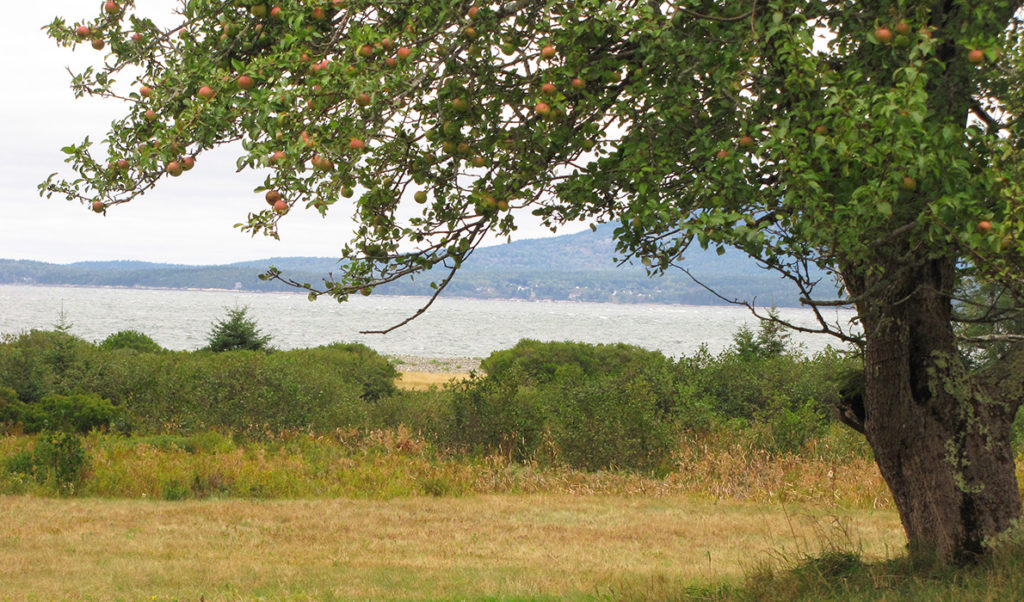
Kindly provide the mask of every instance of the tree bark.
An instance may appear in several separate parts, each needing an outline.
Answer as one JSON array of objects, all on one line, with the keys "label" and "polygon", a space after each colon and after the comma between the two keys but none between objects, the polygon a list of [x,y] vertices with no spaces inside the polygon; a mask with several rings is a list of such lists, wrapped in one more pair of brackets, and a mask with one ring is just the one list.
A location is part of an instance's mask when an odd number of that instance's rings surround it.
[{"label": "tree bark", "polygon": [[948,291],[952,290],[953,262],[935,259],[913,271],[912,277],[897,279],[912,284],[857,309],[865,329],[864,432],[874,452],[877,464],[893,495],[912,553],[924,554],[959,563],[969,562],[988,551],[994,537],[1007,530],[1022,513],[1011,443],[1011,424],[1019,402],[991,398],[975,381],[960,360],[956,350]]}]

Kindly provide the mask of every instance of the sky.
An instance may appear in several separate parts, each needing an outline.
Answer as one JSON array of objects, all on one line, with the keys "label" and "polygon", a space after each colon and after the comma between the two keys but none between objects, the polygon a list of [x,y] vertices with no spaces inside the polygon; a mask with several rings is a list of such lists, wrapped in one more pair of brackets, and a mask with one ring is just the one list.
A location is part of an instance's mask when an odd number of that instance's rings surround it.
[{"label": "sky", "polygon": [[[60,48],[40,29],[59,15],[69,23],[95,17],[102,4],[99,0],[50,0],[46,2],[18,2],[5,7],[5,35],[0,36],[0,80],[8,84],[0,99],[0,131],[6,144],[0,146],[0,259],[25,259],[57,263],[124,259],[186,264],[216,264],[283,256],[337,257],[351,230],[348,207],[338,202],[325,220],[314,211],[292,211],[280,225],[280,242],[261,235],[254,238],[232,226],[245,221],[249,212],[266,207],[262,195],[252,191],[264,178],[257,172],[234,173],[235,156],[228,147],[201,154],[194,169],[178,178],[163,178],[154,190],[128,204],[113,207],[103,216],[76,202],[40,197],[36,186],[54,171],[70,175],[60,148],[88,137],[101,141],[111,121],[127,111],[128,106],[115,100],[75,99],[70,89],[68,67],[76,71],[89,64],[100,64],[102,53],[83,43],[74,49]],[[145,0],[151,17],[173,23],[173,0]],[[551,234],[539,225],[522,223],[517,238],[533,238]]]}]

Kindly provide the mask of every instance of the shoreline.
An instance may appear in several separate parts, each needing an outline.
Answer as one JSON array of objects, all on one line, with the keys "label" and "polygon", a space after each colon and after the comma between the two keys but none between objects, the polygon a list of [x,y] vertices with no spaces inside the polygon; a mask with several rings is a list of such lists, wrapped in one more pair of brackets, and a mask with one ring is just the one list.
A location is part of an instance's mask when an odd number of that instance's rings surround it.
[{"label": "shoreline", "polygon": [[398,372],[404,373],[466,374],[478,370],[483,358],[463,357],[432,357],[401,354],[397,355],[384,355],[395,367]]}]

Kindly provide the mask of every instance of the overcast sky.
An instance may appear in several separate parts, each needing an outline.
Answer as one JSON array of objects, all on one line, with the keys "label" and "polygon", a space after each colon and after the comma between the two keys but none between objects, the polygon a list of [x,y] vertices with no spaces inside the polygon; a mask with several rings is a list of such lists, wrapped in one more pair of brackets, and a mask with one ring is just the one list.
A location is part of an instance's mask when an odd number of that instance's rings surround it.
[{"label": "overcast sky", "polygon": [[[70,22],[95,16],[102,3],[98,0],[50,0],[46,2],[6,2],[5,35],[0,36],[0,80],[8,84],[1,98],[3,143],[0,152],[0,258],[37,260],[60,263],[88,260],[128,259],[189,264],[216,264],[278,256],[338,256],[349,232],[348,207],[338,203],[326,221],[313,211],[293,211],[282,224],[280,242],[261,236],[253,238],[232,226],[245,220],[249,212],[265,207],[262,196],[251,191],[264,177],[254,172],[235,173],[231,148],[201,154],[195,168],[180,178],[164,178],[151,193],[128,204],[110,209],[105,216],[93,213],[80,203],[40,197],[36,186],[54,171],[68,172],[59,149],[88,135],[95,140],[102,139],[110,122],[128,109],[120,102],[73,98],[68,70],[99,63],[102,53],[83,43],[73,50],[59,47],[40,29],[58,15]],[[170,16],[175,3],[169,0],[147,0],[143,4]],[[548,235],[546,229],[522,225],[520,239]]]}]

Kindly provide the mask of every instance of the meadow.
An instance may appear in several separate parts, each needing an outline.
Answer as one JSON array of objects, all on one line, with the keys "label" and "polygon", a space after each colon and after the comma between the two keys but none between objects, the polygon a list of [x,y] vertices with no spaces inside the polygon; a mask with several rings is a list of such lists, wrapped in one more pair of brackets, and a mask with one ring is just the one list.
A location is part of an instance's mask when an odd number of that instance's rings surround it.
[{"label": "meadow", "polygon": [[393,363],[361,345],[339,344],[295,351],[249,350],[169,352],[138,333],[123,333],[93,344],[57,330],[9,336],[0,345],[0,540],[0,599],[816,599],[1005,599],[1024,590],[1017,570],[1024,546],[1009,540],[995,557],[971,569],[954,569],[905,558],[902,528],[869,450],[858,435],[833,420],[827,408],[839,396],[856,392],[857,358],[829,351],[808,358],[789,351],[780,332],[740,332],[728,352],[672,359],[631,346],[525,342],[486,358],[473,374],[399,373]]}]

